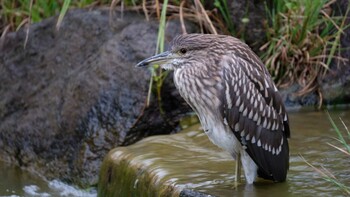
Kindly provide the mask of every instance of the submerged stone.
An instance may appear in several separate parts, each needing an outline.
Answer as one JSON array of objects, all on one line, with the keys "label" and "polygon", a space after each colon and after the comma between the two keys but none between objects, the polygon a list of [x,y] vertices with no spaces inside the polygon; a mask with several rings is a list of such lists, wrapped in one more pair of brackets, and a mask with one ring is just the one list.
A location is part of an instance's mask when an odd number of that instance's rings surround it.
[{"label": "submerged stone", "polygon": [[101,168],[98,187],[98,196],[104,197],[113,196],[200,196],[228,196],[232,195],[234,182],[234,161],[228,153],[220,149],[211,143],[206,135],[196,125],[178,134],[149,137],[127,147],[119,147],[111,150],[104,160]]}]

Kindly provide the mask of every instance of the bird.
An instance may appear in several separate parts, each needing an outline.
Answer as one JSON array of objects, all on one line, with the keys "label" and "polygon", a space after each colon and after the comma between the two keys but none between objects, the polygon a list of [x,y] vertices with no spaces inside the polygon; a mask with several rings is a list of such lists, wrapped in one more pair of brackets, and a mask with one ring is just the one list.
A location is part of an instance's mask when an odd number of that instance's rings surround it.
[{"label": "bird", "polygon": [[235,173],[235,184],[241,184],[241,167],[243,167],[245,179],[248,184],[253,184],[259,177],[276,182],[285,182],[289,166],[289,148],[288,141],[290,137],[289,119],[282,98],[265,65],[247,44],[234,37],[226,35],[202,34],[184,34],[176,37],[172,40],[169,50],[139,62],[135,67],[147,67],[153,65],[158,65],[164,69],[174,71],[173,79],[176,87],[180,94],[198,116],[203,129],[212,143],[231,154],[236,163]]}]

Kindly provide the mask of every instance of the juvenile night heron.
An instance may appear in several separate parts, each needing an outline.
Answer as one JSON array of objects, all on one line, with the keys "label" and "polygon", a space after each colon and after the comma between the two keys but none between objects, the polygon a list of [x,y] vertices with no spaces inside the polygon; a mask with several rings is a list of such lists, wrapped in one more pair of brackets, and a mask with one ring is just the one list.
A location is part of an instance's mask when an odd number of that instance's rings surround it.
[{"label": "juvenile night heron", "polygon": [[181,95],[197,114],[206,134],[212,142],[230,153],[236,161],[236,183],[240,181],[240,160],[241,160],[247,183],[252,184],[257,176],[277,182],[285,181],[289,165],[289,148],[287,139],[290,135],[288,117],[280,95],[267,70],[262,62],[247,45],[233,37],[221,35],[197,34],[188,34],[176,37],[172,42],[171,50],[146,59],[138,63],[137,67],[158,64],[163,68],[174,70],[174,82]]}]

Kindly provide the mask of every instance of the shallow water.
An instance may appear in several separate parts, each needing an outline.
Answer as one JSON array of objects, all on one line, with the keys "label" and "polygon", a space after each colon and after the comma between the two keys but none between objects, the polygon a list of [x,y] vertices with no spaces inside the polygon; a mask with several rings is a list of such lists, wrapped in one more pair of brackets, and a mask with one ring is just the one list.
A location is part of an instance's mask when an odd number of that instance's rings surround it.
[{"label": "shallow water", "polygon": [[[327,144],[328,143],[339,145],[336,139],[337,135],[333,129],[326,113],[322,112],[315,112],[305,111],[290,114],[292,137],[290,141],[290,169],[286,182],[275,184],[269,181],[260,180],[252,185],[242,184],[234,189],[234,162],[230,155],[213,145],[202,131],[198,131],[199,125],[192,126],[175,135],[150,137],[128,147],[113,149],[104,169],[111,169],[110,174],[124,174],[117,170],[121,168],[126,169],[125,174],[137,174],[144,171],[148,172],[133,178],[127,177],[118,182],[129,184],[119,185],[112,180],[110,185],[107,180],[102,181],[101,193],[106,190],[126,195],[138,191],[147,192],[147,188],[153,185],[155,191],[164,191],[164,185],[173,185],[175,197],[181,190],[185,188],[216,196],[287,196],[345,196],[337,187],[326,181],[302,159],[320,168],[324,167],[334,174],[343,183],[349,186],[350,180],[349,157]],[[330,112],[332,116],[342,130],[344,130],[338,117],[342,118],[346,125],[350,125],[350,110]],[[112,186],[126,189],[113,190]],[[133,184],[135,189],[126,187]],[[108,178],[108,172],[103,176]],[[126,168],[123,163],[128,163]]]},{"label": "shallow water", "polygon": [[[130,149],[140,152],[144,152],[140,158],[143,162],[155,163],[160,166],[171,167],[165,168],[154,169],[159,176],[164,176],[167,181],[173,182],[176,187],[185,188],[192,188],[198,191],[219,196],[298,196],[345,196],[337,187],[321,178],[319,174],[305,163],[302,157],[309,162],[317,167],[322,166],[330,171],[338,178],[340,182],[350,185],[350,158],[326,143],[337,145],[340,144],[333,138],[337,136],[325,112],[317,112],[303,111],[305,112],[289,113],[290,118],[292,137],[289,142],[291,151],[290,166],[287,182],[283,183],[273,184],[269,182],[260,181],[252,186],[242,184],[237,188],[233,189],[234,171],[234,162],[228,154],[219,151],[215,149],[208,150],[204,148],[200,148],[186,152],[185,150],[195,147],[181,143],[185,137],[189,138],[186,143],[191,142],[192,139],[198,139],[197,144],[201,144],[205,147],[210,145],[201,131],[192,130],[200,125],[197,125],[186,131],[186,135],[172,135],[179,140],[179,144],[172,144],[172,149],[165,149],[168,143],[169,137],[151,137],[158,142],[154,146],[140,149],[142,143],[138,143]],[[31,174],[16,167],[6,164],[0,162],[0,196],[96,196],[96,191],[92,191],[80,190],[76,188],[57,181],[46,181],[35,175]],[[346,131],[338,118],[341,117],[345,124],[350,127],[350,110],[331,111],[330,113],[341,131]],[[215,158],[203,158],[214,154]],[[189,164],[188,157],[195,161]],[[214,160],[209,164],[207,160]],[[219,159],[220,166],[216,165]],[[146,138],[145,142],[150,141]],[[195,151],[197,155],[192,154]]]},{"label": "shallow water", "polygon": [[15,166],[6,163],[0,162],[0,196],[23,197],[21,196],[30,197],[51,197],[62,196],[66,197],[70,196],[74,196],[95,197],[97,194],[96,189],[86,190],[82,190],[73,186],[64,183],[57,180],[47,181],[37,175],[34,174]]},{"label": "shallow water", "polygon": [[[350,157],[330,146],[328,143],[342,147],[334,138],[338,137],[328,118],[328,115],[324,112],[313,112],[303,111],[305,112],[289,113],[291,128],[291,139],[289,140],[290,148],[290,168],[286,182],[274,184],[273,183],[260,180],[252,186],[243,184],[233,189],[234,172],[232,167],[229,175],[220,174],[225,178],[218,177],[211,182],[204,183],[195,187],[197,191],[213,194],[219,196],[247,196],[251,197],[258,196],[313,196],[344,196],[344,194],[339,188],[323,179],[316,171],[306,164],[305,160],[318,168],[325,168],[335,175],[341,183],[350,186]],[[337,125],[340,130],[345,132],[344,125],[340,122],[339,116],[345,124],[350,127],[350,110],[342,110],[340,111],[331,111],[330,115]],[[349,144],[350,139],[346,140]],[[228,183],[227,180],[233,180]],[[214,173],[216,177],[218,173]]]},{"label": "shallow water", "polygon": [[[331,172],[345,185],[350,186],[350,157],[330,146],[328,143],[342,147],[334,138],[338,137],[328,118],[328,115],[324,112],[299,112],[297,113],[290,113],[291,129],[292,135],[289,141],[291,154],[290,161],[290,167],[287,182],[279,184],[256,184],[255,187],[237,189],[235,192],[244,196],[263,196],[267,194],[271,196],[345,196],[337,187],[321,178],[319,174],[305,163],[305,160],[318,168],[325,168]],[[347,110],[329,112],[331,116],[340,130],[345,132],[344,125],[340,122],[339,116],[347,126],[350,126],[350,111]],[[346,140],[349,144],[350,139]]]}]

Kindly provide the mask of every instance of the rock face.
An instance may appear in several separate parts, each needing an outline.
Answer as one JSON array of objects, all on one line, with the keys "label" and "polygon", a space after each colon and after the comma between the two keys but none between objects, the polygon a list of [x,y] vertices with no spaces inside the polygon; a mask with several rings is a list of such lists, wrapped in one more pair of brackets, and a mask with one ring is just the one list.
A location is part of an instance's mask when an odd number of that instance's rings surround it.
[{"label": "rock face", "polygon": [[[348,26],[341,35],[340,39],[340,43],[342,48],[340,56],[346,60],[344,61],[333,61],[330,66],[331,72],[328,73],[322,81],[320,88],[324,98],[324,102],[327,104],[332,104],[332,105],[340,103],[340,104],[345,103],[350,103],[350,42],[350,29]],[[332,8],[336,16],[344,16],[346,13],[348,7],[349,1],[345,0],[339,0],[335,2],[337,3],[332,4]],[[345,27],[350,23],[350,14],[349,12],[345,21]]]},{"label": "rock face", "polygon": [[[172,105],[172,102],[183,103],[174,88],[165,88],[165,98],[170,95],[172,100],[163,99],[163,107],[166,115],[161,115],[157,102],[154,98],[149,108],[145,107],[150,74],[146,69],[137,69],[133,66],[139,61],[154,54],[155,50],[158,27],[157,22],[147,22],[141,14],[124,12],[124,19],[120,18],[120,12],[116,12],[109,21],[109,10],[99,10],[93,11],[75,10],[67,13],[59,32],[55,28],[57,18],[52,18],[31,26],[28,41],[24,49],[25,30],[8,34],[0,49],[0,158],[4,160],[35,171],[49,178],[57,178],[82,185],[96,184],[99,167],[103,158],[111,148],[122,145],[128,145],[146,136],[165,133],[173,132],[180,114],[189,109],[186,105]],[[180,26],[170,21],[171,31],[167,33],[170,39],[180,33]],[[170,84],[171,79],[167,79],[165,85]]]},{"label": "rock face", "polygon": [[256,52],[259,52],[259,49],[266,41],[265,27],[264,26],[267,20],[265,7],[265,3],[270,4],[270,0],[248,0],[244,1],[228,0],[228,4],[233,25],[234,25],[236,33]]}]

